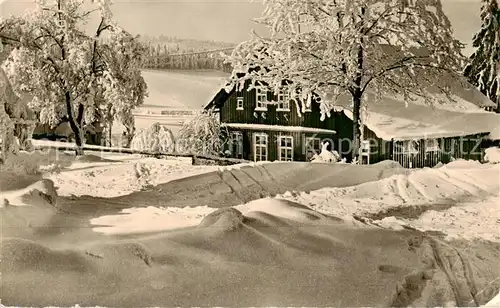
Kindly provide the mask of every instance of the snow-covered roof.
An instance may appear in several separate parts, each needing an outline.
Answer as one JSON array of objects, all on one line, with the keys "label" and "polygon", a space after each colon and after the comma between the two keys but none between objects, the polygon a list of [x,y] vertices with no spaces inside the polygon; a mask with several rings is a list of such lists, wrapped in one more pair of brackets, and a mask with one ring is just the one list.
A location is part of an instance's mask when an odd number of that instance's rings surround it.
[{"label": "snow-covered roof", "polygon": [[[363,117],[363,123],[379,137],[385,140],[402,140],[426,138],[434,138],[464,136],[482,133],[491,133],[497,130],[497,134],[491,134],[490,138],[500,139],[500,133],[498,127],[500,124],[500,114],[485,111],[476,106],[464,108],[460,111],[455,111],[460,109],[450,103],[448,105],[430,106],[422,104],[419,102],[405,102],[396,98],[392,98],[388,97],[378,102],[372,102],[375,100],[372,94],[367,94],[367,101],[372,103],[367,104],[367,111]],[[343,97],[335,102],[335,105],[342,109],[347,116],[352,119],[351,103],[349,97]]]},{"label": "snow-covered roof", "polygon": [[257,124],[235,123],[221,123],[221,126],[224,127],[240,129],[248,129],[257,130],[270,131],[293,132],[316,133],[336,134],[335,130],[324,129],[307,127],[297,126],[289,126],[273,125]]}]

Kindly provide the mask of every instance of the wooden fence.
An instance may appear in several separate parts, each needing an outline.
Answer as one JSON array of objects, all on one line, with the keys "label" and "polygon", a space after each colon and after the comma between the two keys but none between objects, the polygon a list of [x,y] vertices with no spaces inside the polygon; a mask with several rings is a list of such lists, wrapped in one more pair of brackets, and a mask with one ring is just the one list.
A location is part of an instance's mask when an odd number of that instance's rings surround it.
[{"label": "wooden fence", "polygon": [[[126,154],[133,154],[142,155],[159,159],[180,158],[191,158],[192,165],[217,165],[224,166],[251,162],[246,160],[206,155],[189,154],[179,153],[169,153],[146,151],[135,150],[127,148],[113,148],[109,147],[87,146],[82,146],[83,151],[111,153]],[[40,145],[34,146],[34,150],[41,150],[54,149],[60,151],[75,151],[76,147],[74,145],[62,146]]]}]

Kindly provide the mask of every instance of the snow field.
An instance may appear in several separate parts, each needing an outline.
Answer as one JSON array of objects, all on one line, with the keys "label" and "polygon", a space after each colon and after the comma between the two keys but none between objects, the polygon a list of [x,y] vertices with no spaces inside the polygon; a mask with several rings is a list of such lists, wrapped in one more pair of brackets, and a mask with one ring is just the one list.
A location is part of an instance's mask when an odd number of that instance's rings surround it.
[{"label": "snow field", "polygon": [[[345,188],[326,188],[310,192],[290,192],[271,198],[260,199],[234,207],[245,214],[257,211],[294,220],[302,220],[301,211],[291,211],[282,203],[290,201],[305,206],[320,213],[352,220],[354,215],[363,217],[382,212],[424,207],[423,212],[410,219],[400,218],[390,215],[380,220],[373,220],[374,224],[396,229],[402,229],[402,224],[419,229],[445,232],[451,238],[480,238],[500,242],[499,231],[500,226],[499,191],[499,182],[500,166],[459,160],[439,168],[416,170],[407,175],[398,175],[385,179]],[[192,208],[131,208],[118,215],[105,216],[94,219],[91,223],[111,226],[95,228],[94,231],[109,234],[137,233],[195,226],[207,215],[217,209],[201,206]],[[440,210],[432,210],[436,204]]]}]

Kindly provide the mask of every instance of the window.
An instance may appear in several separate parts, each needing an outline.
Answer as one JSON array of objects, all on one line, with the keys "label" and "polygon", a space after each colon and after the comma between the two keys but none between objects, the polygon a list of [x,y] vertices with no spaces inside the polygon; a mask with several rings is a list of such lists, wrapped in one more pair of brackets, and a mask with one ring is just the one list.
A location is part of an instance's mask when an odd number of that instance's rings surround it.
[{"label": "window", "polygon": [[280,136],[278,139],[278,160],[281,161],[293,161],[293,137],[291,136]]},{"label": "window", "polygon": [[243,158],[243,135],[240,131],[235,131],[231,133],[231,152],[234,158]]},{"label": "window", "polygon": [[315,154],[319,154],[321,151],[322,146],[321,144],[321,140],[320,138],[312,137],[306,137],[305,139],[305,143],[306,153],[307,159],[311,159]]},{"label": "window", "polygon": [[[312,95],[308,95],[307,100],[305,103],[306,107],[305,105],[305,112],[312,112],[311,107],[312,109]],[[319,102],[320,100],[318,99],[317,101]]]},{"label": "window", "polygon": [[267,146],[268,142],[268,138],[267,134],[261,133],[255,133],[253,137],[254,152],[254,161],[267,161],[268,159]]},{"label": "window", "polygon": [[426,152],[439,152],[440,150],[439,143],[437,139],[428,139],[427,141],[426,139],[425,146],[426,146],[425,149]]},{"label": "window", "polygon": [[243,97],[237,97],[237,108],[235,109],[240,110],[244,110],[243,103],[244,102]]},{"label": "window", "polygon": [[417,140],[408,140],[403,142],[403,153],[406,154],[411,154],[415,155],[419,153],[419,145]]},{"label": "window", "polygon": [[361,164],[370,164],[370,157],[371,145],[369,140],[362,140],[361,143],[360,150],[361,160]]},{"label": "window", "polygon": [[267,111],[267,91],[264,90],[260,88],[257,88],[256,91],[256,106],[255,110],[266,111]]},{"label": "window", "polygon": [[288,93],[286,93],[282,90],[280,90],[278,96],[278,104],[277,111],[290,111],[290,99]]}]

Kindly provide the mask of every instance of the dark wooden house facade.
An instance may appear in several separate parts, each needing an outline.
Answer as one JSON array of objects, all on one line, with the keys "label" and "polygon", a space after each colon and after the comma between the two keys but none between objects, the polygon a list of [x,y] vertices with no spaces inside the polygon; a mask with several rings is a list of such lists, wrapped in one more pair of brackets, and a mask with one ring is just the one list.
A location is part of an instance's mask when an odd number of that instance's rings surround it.
[{"label": "dark wooden house facade", "polygon": [[232,90],[229,94],[222,89],[205,108],[214,108],[220,119],[221,126],[227,129],[228,135],[225,141],[225,150],[232,158],[240,158],[255,161],[306,161],[321,150],[322,142],[329,141],[330,147],[340,139],[350,137],[352,130],[352,122],[344,115],[337,113],[321,122],[319,104],[311,104],[311,108],[302,113],[298,110],[299,106],[293,101],[287,98],[285,94],[276,95],[271,92],[255,89],[248,91],[246,87],[240,91]]},{"label": "dark wooden house facade", "polygon": [[[331,116],[321,120],[320,104],[313,102],[309,110],[302,112],[294,101],[287,98],[283,92],[278,95],[259,89],[248,90],[249,82],[241,91],[233,89],[228,93],[223,88],[204,109],[214,109],[222,127],[228,130],[224,140],[226,156],[254,161],[307,161],[315,154],[320,153],[323,142],[327,142],[330,148],[336,151],[349,162],[353,156],[351,150],[353,130],[352,114],[341,109],[331,111]],[[440,162],[445,163],[458,158],[481,160],[483,156],[484,141],[489,132],[487,128],[477,130],[472,134],[441,135],[437,134],[432,137],[402,138],[377,135],[375,127],[364,125],[360,157],[362,164],[371,164],[390,159],[397,161],[405,168],[433,167]]]}]

